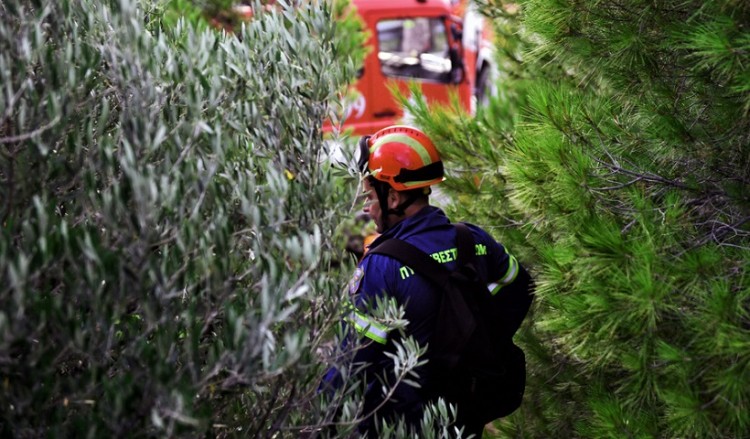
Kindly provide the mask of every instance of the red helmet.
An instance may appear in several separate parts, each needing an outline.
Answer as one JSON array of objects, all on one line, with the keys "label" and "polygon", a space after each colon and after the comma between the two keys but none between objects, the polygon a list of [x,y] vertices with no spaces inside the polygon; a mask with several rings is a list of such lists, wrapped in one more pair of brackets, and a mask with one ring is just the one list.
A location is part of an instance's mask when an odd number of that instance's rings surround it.
[{"label": "red helmet", "polygon": [[396,125],[382,129],[371,136],[364,136],[360,141],[360,167],[363,172],[366,166],[371,176],[377,180],[387,183],[395,190],[402,191],[421,188],[439,183],[444,180],[443,165],[438,152],[431,140],[421,131],[413,127]]}]

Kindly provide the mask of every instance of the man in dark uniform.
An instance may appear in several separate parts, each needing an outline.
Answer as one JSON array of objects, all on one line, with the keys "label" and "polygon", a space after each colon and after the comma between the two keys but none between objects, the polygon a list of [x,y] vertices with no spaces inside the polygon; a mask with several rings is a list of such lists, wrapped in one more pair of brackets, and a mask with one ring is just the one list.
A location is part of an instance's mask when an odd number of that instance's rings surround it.
[{"label": "man in dark uniform", "polygon": [[[393,360],[385,354],[394,350],[393,342],[402,336],[376,318],[371,311],[378,298],[392,298],[403,307],[408,324],[403,335],[413,337],[422,347],[431,343],[435,331],[442,292],[430,281],[394,258],[381,254],[365,254],[348,286],[354,309],[349,319],[350,323],[365,340],[354,356],[354,364],[368,364],[365,370],[368,388],[365,398],[365,415],[376,409],[375,416],[393,419],[401,415],[409,425],[417,428],[426,405],[440,395],[435,371],[430,362],[417,368],[419,387],[400,382],[387,400],[383,393],[380,379],[394,381]],[[380,235],[370,246],[371,250],[386,240],[395,238],[413,245],[450,270],[454,270],[457,253],[457,230],[441,209],[429,205],[430,186],[444,180],[443,166],[435,146],[422,131],[406,126],[391,126],[362,139],[360,165],[367,174],[364,183],[366,198],[364,210],[375,222]],[[524,283],[528,281],[528,276],[513,255],[478,226],[467,224],[473,238],[478,272],[492,296],[499,296],[523,274]],[[463,415],[459,406],[459,426],[465,427],[465,434],[481,435],[484,425],[472,420],[469,412]],[[362,433],[374,432],[374,417],[370,416],[359,426]],[[532,299],[527,289],[523,289],[528,295],[528,304]]]}]

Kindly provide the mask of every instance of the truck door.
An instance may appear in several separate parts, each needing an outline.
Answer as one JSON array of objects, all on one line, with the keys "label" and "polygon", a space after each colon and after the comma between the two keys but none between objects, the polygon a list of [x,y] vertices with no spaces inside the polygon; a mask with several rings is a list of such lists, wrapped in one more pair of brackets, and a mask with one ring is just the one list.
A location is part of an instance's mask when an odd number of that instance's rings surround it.
[{"label": "truck door", "polygon": [[403,110],[392,96],[388,86],[394,85],[404,93],[408,93],[408,84],[413,81],[419,85],[428,104],[437,103],[449,103],[451,91],[457,93],[464,108],[470,112],[471,85],[466,73],[463,48],[461,38],[461,20],[451,15],[445,3],[424,4],[420,3],[418,7],[406,8],[402,6],[387,7],[380,3],[360,1],[358,5],[360,14],[370,34],[366,44],[371,50],[365,59],[361,75],[348,93],[348,103],[345,110],[344,128],[353,128],[355,134],[371,134],[380,129],[398,122],[403,118]]},{"label": "truck door", "polygon": [[411,81],[419,83],[428,102],[436,102],[447,103],[449,99],[449,90],[456,90],[464,80],[461,68],[461,52],[456,46],[451,31],[454,22],[445,16],[430,17],[420,16],[384,18],[377,21],[376,25],[378,69],[382,79],[373,83],[372,95],[375,100],[373,104],[374,116],[383,115],[402,115],[387,89],[386,83],[396,83],[402,91],[406,91],[407,84]]}]

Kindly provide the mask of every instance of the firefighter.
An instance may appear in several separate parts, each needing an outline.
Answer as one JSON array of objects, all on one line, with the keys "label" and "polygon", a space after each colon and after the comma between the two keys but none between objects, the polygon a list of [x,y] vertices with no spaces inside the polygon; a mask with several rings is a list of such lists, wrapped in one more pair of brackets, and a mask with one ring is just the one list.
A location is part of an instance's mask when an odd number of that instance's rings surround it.
[{"label": "firefighter", "polygon": [[[363,343],[354,355],[354,364],[367,364],[363,371],[368,386],[365,396],[364,415],[375,412],[375,416],[369,416],[359,426],[362,433],[374,433],[376,416],[393,420],[402,415],[408,424],[417,429],[426,404],[440,396],[436,393],[435,372],[428,363],[417,368],[419,387],[403,383],[398,384],[390,398],[384,399],[380,378],[394,379],[393,360],[386,355],[394,350],[393,342],[403,335],[398,331],[393,331],[374,316],[371,310],[378,297],[394,298],[403,308],[408,322],[404,335],[413,337],[421,346],[427,346],[433,336],[441,293],[429,282],[394,259],[380,254],[365,254],[347,287],[355,310],[348,321],[358,332]],[[407,126],[390,126],[360,140],[360,167],[365,175],[363,187],[366,194],[364,210],[375,221],[379,235],[371,245],[372,249],[388,238],[398,238],[415,246],[452,271],[456,253],[456,231],[443,211],[429,204],[430,187],[444,180],[443,164],[433,143],[421,130]],[[468,225],[475,241],[480,275],[498,290],[514,281],[521,268],[513,257],[487,233],[477,226]],[[480,436],[485,425],[472,421],[471,413],[462,413],[462,407],[458,407],[459,413],[458,425],[465,427],[465,433]],[[331,380],[336,373],[330,370],[327,379]]]}]

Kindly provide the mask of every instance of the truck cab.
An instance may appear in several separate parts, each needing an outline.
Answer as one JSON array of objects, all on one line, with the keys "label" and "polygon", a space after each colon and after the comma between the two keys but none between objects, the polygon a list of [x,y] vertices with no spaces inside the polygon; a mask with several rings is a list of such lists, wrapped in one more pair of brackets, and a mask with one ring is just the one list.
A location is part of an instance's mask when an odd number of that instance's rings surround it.
[{"label": "truck cab", "polygon": [[[336,130],[352,129],[355,135],[370,134],[401,120],[405,114],[390,92],[389,87],[397,87],[403,94],[408,94],[408,84],[413,82],[419,85],[428,104],[437,103],[448,104],[451,92],[456,94],[462,106],[468,111],[472,110],[473,75],[467,75],[466,56],[463,41],[463,25],[461,17],[454,15],[455,2],[444,0],[353,0],[352,4],[363,21],[369,34],[366,44],[371,49],[366,57],[358,78],[348,91],[343,118]],[[324,127],[325,131],[334,131],[333,123],[327,122]]]}]

